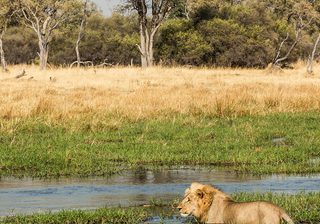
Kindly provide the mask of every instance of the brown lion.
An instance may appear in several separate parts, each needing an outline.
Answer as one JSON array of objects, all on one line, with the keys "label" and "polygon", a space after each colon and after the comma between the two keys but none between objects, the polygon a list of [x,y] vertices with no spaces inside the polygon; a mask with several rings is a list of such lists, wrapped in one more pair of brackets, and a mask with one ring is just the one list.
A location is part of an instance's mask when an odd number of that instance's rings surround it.
[{"label": "brown lion", "polygon": [[200,222],[215,224],[280,224],[283,219],[290,224],[294,223],[285,211],[276,205],[269,202],[260,201],[252,202],[235,202],[226,194],[213,186],[200,184],[201,183],[192,183],[190,187],[185,190],[185,197],[179,205],[178,208],[183,217],[194,215]]}]

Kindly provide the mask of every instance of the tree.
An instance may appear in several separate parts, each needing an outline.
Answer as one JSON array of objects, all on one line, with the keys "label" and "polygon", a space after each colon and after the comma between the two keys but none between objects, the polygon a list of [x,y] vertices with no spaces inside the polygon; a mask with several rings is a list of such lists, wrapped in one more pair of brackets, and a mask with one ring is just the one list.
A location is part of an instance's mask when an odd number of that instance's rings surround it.
[{"label": "tree", "polygon": [[79,67],[80,67],[83,62],[81,61],[80,50],[79,52],[80,43],[82,40],[84,36],[85,27],[87,22],[88,17],[92,14],[95,9],[94,4],[89,1],[90,0],[85,0],[83,4],[83,6],[82,10],[78,35],[77,37],[75,49],[77,60],[73,63],[72,64],[76,63],[78,68]]},{"label": "tree", "polygon": [[190,14],[189,16],[190,11],[189,7],[190,3],[190,0],[176,0],[175,5],[175,6],[172,10],[170,14],[170,15],[169,19],[176,18],[184,18],[190,20]]},{"label": "tree", "polygon": [[37,41],[37,37],[33,31],[27,27],[21,24],[13,24],[8,26],[6,34],[4,38],[4,50],[6,53],[6,60],[8,64],[27,64],[34,63],[37,56],[38,45]]},{"label": "tree", "polygon": [[210,46],[211,50],[201,57],[201,64],[220,66],[245,67],[264,67],[271,61],[274,55],[275,48],[273,47],[277,36],[273,25],[275,25],[271,11],[266,9],[266,2],[259,0],[242,1],[220,0],[190,0],[190,16],[193,29],[197,30],[203,37],[206,43]]},{"label": "tree", "polygon": [[38,53],[40,60],[40,69],[42,70],[46,69],[48,58],[49,48],[49,44],[52,38],[54,31],[60,26],[64,23],[72,21],[74,17],[78,15],[81,9],[82,2],[79,0],[67,0],[63,1],[57,0],[24,0],[20,2],[21,13],[24,19],[25,24],[33,30],[36,34],[38,38],[39,51]]},{"label": "tree", "polygon": [[282,41],[279,46],[275,57],[273,60],[272,65],[277,66],[283,61],[287,60],[293,50],[300,41],[301,41],[303,32],[304,31],[309,28],[312,23],[319,18],[319,14],[315,9],[315,2],[306,0],[291,0],[289,1],[283,1],[279,4],[277,1],[273,4],[279,5],[277,9],[281,14],[285,14],[287,22],[293,26],[295,35],[294,34],[294,39],[292,43],[286,53],[281,57],[282,49],[284,45],[289,38],[289,31],[286,36]]},{"label": "tree", "polygon": [[313,63],[316,52],[317,49],[320,41],[320,33],[319,33],[315,42],[314,45],[311,55],[309,57],[307,65],[307,73],[309,74],[313,74]]},{"label": "tree", "polygon": [[3,47],[3,38],[7,29],[7,26],[11,18],[14,13],[13,6],[12,2],[9,0],[0,0],[0,6],[1,4],[0,13],[0,61],[3,71],[7,71],[7,64],[5,58],[5,53]]},{"label": "tree", "polygon": [[[311,75],[313,74],[313,62],[316,55],[316,52],[318,48],[320,41],[320,35],[319,31],[320,27],[320,19],[319,17],[315,20],[314,25],[314,32],[317,36],[317,37],[313,45],[313,48],[311,53],[309,56],[307,64],[307,73]],[[311,1],[312,4],[314,8],[319,15],[320,12],[320,2],[318,1]]]},{"label": "tree", "polygon": [[163,64],[170,65],[175,64],[179,64],[198,65],[203,64],[203,56],[207,54],[213,50],[210,45],[205,39],[201,33],[193,29],[192,22],[187,19],[171,19],[164,24],[160,30],[159,40],[156,45],[156,57],[160,58]]},{"label": "tree", "polygon": [[[137,11],[139,19],[140,35],[140,45],[138,45],[139,50],[141,55],[141,61],[142,67],[148,67],[153,65],[154,61],[154,39],[157,32],[159,28],[163,22],[167,17],[172,8],[175,4],[175,1],[171,0],[152,0],[151,2],[144,0],[128,0],[129,7]],[[148,10],[150,7],[152,11],[151,18],[148,18]]]},{"label": "tree", "polygon": [[[84,63],[85,65],[94,64],[99,66],[118,65],[127,65],[131,64],[131,58],[134,64],[140,65],[140,54],[136,46],[139,42],[139,32],[137,20],[137,15],[127,16],[115,13],[111,16],[106,18],[98,11],[92,14],[87,20],[80,46],[81,60],[83,62],[92,62],[90,63]],[[76,66],[75,41],[78,36],[80,17],[76,23],[68,24],[60,27],[55,33],[50,44],[50,63],[57,65],[69,65],[74,62],[74,66]]]}]

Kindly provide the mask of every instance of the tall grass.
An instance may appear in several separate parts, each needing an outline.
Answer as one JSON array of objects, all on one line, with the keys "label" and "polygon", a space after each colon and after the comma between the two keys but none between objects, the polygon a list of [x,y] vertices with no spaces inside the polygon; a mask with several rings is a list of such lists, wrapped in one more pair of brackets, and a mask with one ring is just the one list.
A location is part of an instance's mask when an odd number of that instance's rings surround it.
[{"label": "tall grass", "polygon": [[[190,69],[181,67],[173,68],[165,68],[157,67],[148,69],[132,68],[88,69],[49,69],[44,72],[40,72],[37,67],[29,66],[10,67],[10,73],[0,73],[0,118],[9,119],[44,116],[54,119],[66,119],[92,116],[96,117],[110,115],[114,117],[136,120],[161,116],[184,115],[196,115],[224,117],[283,112],[312,111],[320,109],[320,80],[318,76],[310,77],[304,77],[304,69],[286,70],[280,73],[270,73],[264,70],[244,69],[196,69]],[[19,80],[14,77],[25,70],[27,75]],[[320,70],[319,65],[316,70]]]}]

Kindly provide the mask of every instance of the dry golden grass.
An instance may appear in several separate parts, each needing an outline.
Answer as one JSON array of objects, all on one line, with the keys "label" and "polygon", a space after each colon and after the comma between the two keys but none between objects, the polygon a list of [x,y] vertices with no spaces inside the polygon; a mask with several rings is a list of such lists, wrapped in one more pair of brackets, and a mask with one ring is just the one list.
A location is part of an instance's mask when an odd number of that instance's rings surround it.
[{"label": "dry golden grass", "polygon": [[[265,114],[275,112],[290,112],[316,110],[320,110],[320,79],[318,75],[311,77],[305,77],[305,67],[300,63],[296,69],[271,74],[264,70],[244,69],[204,69],[179,67],[175,68],[166,68],[156,67],[148,69],[132,68],[90,69],[49,69],[44,72],[40,72],[37,67],[25,65],[10,67],[10,73],[0,73],[0,117],[7,119],[37,116],[48,116],[55,119],[63,119],[74,118],[92,115],[98,116],[109,115],[132,119],[139,119],[176,114],[227,116],[236,116],[256,114]],[[27,76],[19,79],[14,78],[25,69]],[[317,65],[315,69],[317,75],[320,71],[320,66]]]}]

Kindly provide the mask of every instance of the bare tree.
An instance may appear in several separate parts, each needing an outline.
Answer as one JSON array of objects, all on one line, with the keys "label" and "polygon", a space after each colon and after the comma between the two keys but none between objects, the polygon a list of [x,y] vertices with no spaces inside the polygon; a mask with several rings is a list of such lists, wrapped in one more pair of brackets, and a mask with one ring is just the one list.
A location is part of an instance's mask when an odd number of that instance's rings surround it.
[{"label": "bare tree", "polygon": [[90,4],[90,0],[85,0],[83,4],[83,9],[80,23],[79,30],[76,42],[75,49],[77,60],[71,65],[76,64],[77,64],[77,67],[80,67],[83,62],[81,61],[81,57],[79,47],[80,49],[80,44],[84,36],[85,27],[87,22],[88,17],[90,16],[94,9],[94,5],[92,4]]},{"label": "bare tree", "polygon": [[275,57],[272,63],[273,66],[279,66],[281,62],[286,61],[296,46],[301,40],[303,31],[310,27],[311,24],[319,17],[312,2],[306,1],[302,1],[293,1],[289,2],[293,5],[284,5],[285,7],[284,11],[289,9],[287,21],[293,24],[295,34],[294,39],[292,43],[285,54],[281,56],[282,49],[284,45],[289,39],[289,32],[284,39],[280,44]]},{"label": "bare tree", "polygon": [[7,21],[5,21],[0,28],[0,56],[1,66],[3,70],[3,71],[7,71],[7,64],[5,58],[5,53],[3,49],[3,38],[6,31],[7,25]]},{"label": "bare tree", "polygon": [[305,24],[301,16],[297,16],[300,18],[294,23],[295,31],[295,38],[293,42],[284,56],[279,56],[281,55],[281,51],[285,42],[289,39],[289,33],[287,33],[287,35],[285,39],[281,42],[277,51],[276,57],[274,59],[272,64],[274,65],[278,65],[282,62],[288,59],[288,58],[293,50],[300,41],[302,37],[302,31],[304,31],[311,23],[313,19],[314,18],[309,18],[309,19]]},{"label": "bare tree", "polygon": [[43,0],[39,1],[35,0],[24,0],[20,2],[21,13],[24,19],[26,25],[32,29],[36,33],[38,38],[39,50],[38,54],[40,59],[40,69],[42,70],[46,69],[47,65],[49,49],[49,44],[52,38],[54,31],[61,25],[69,21],[76,16],[81,8],[81,0],[67,0],[63,1],[57,0]]},{"label": "bare tree", "polygon": [[5,58],[5,53],[3,47],[3,38],[7,29],[7,26],[12,16],[15,12],[14,8],[13,10],[13,5],[11,1],[7,0],[0,0],[0,6],[1,4],[0,13],[0,61],[3,71],[7,71],[7,64]]},{"label": "bare tree", "polygon": [[[154,53],[153,49],[155,36],[159,28],[168,15],[170,11],[174,5],[174,0],[154,0],[150,1],[142,0],[128,0],[128,2],[132,8],[138,12],[139,19],[140,33],[140,45],[138,45],[139,50],[141,55],[141,59],[142,67],[148,67],[154,65]],[[149,8],[152,12],[149,17],[148,10]]]},{"label": "bare tree", "polygon": [[313,63],[316,52],[317,49],[320,41],[320,33],[319,33],[314,45],[313,50],[308,60],[307,67],[307,73],[309,74],[313,74]]},{"label": "bare tree", "polygon": [[190,20],[190,2],[189,1],[191,0],[185,0],[185,8],[184,9],[186,18],[189,20]]}]

